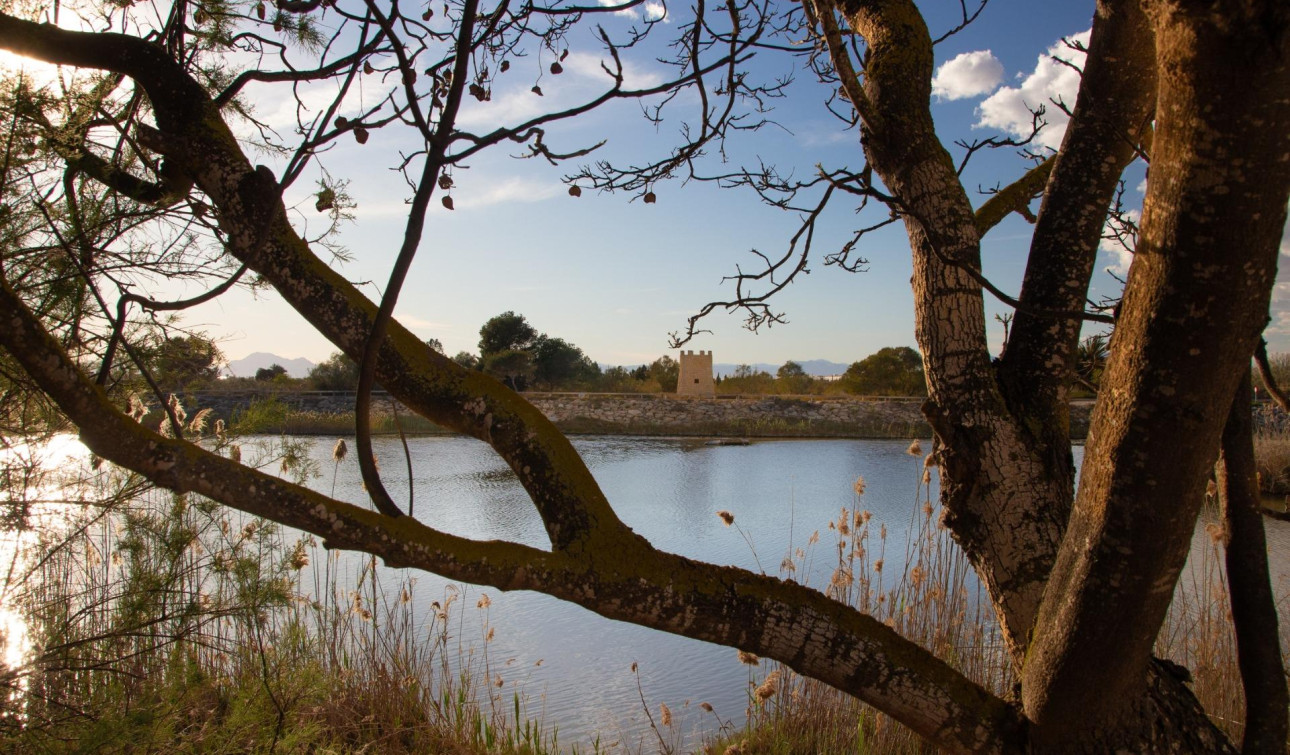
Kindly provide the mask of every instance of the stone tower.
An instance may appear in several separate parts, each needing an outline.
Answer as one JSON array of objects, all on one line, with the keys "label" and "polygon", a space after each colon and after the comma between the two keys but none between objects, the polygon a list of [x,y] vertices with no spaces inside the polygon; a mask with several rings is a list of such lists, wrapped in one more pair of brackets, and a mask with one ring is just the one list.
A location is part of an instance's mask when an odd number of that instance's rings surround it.
[{"label": "stone tower", "polygon": [[713,357],[711,351],[682,351],[679,356],[679,374],[677,388],[677,395],[686,396],[701,396],[710,397],[715,396],[715,387],[713,377]]}]

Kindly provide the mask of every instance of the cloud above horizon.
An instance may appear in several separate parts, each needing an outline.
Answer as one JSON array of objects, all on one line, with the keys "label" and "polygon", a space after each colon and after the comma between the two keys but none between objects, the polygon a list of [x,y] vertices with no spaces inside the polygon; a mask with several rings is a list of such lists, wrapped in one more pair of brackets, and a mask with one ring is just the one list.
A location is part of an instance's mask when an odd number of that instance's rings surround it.
[{"label": "cloud above horizon", "polygon": [[994,91],[1003,82],[1004,70],[1003,65],[989,49],[961,54],[944,63],[938,68],[932,81],[932,92],[936,97],[946,100],[956,100],[982,96]]},{"label": "cloud above horizon", "polygon": [[[1045,111],[1043,118],[1047,124],[1036,137],[1036,144],[1057,150],[1060,146],[1069,117],[1052,103],[1062,102],[1073,109],[1080,82],[1080,72],[1074,68],[1082,68],[1086,55],[1060,39],[1038,58],[1035,69],[1022,80],[1019,86],[1001,88],[982,102],[978,109],[979,119],[976,127],[995,128],[1015,137],[1024,138],[1030,135],[1032,128],[1032,111],[1043,107]],[[1092,31],[1085,31],[1067,38],[1073,43],[1087,46]]]},{"label": "cloud above horizon", "polygon": [[[1099,250],[1106,252],[1112,256],[1112,263],[1105,268],[1109,272],[1113,273],[1121,277],[1127,275],[1129,267],[1133,259],[1133,252],[1117,237],[1113,235],[1114,226],[1108,221],[1104,229],[1104,235],[1099,244]],[[1140,223],[1141,217],[1140,211],[1131,209],[1125,211],[1125,215],[1136,226]]]},{"label": "cloud above horizon", "polygon": [[[626,17],[635,20],[643,19],[647,21],[667,21],[667,13],[665,4],[660,0],[649,0],[637,6],[617,11],[614,15]],[[627,0],[598,0],[599,5],[607,8],[622,5]]]},{"label": "cloud above horizon", "polygon": [[[520,83],[509,82],[494,89],[492,99],[481,103],[472,98],[464,98],[457,122],[461,128],[485,131],[504,125],[513,126],[550,112],[557,112],[594,99],[613,87],[614,79],[606,66],[614,65],[610,55],[574,51],[562,61],[563,75],[543,77],[539,82],[543,95],[532,91],[532,80],[524,80]],[[660,73],[636,62],[623,59],[623,85],[625,89],[646,89],[659,85],[664,80]]]}]

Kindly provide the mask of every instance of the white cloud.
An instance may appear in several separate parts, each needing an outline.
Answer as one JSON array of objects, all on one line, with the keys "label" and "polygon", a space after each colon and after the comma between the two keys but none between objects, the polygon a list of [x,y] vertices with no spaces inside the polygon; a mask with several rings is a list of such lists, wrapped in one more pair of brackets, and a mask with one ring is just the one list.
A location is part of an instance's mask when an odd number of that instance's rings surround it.
[{"label": "white cloud", "polygon": [[[1290,266],[1283,261],[1278,267],[1278,279],[1274,285],[1270,307],[1271,323],[1265,328],[1264,333],[1269,342],[1270,349],[1275,352],[1290,350]],[[1280,241],[1279,251],[1282,256],[1290,257],[1290,223],[1288,223]]]},{"label": "white cloud", "polygon": [[[566,71],[597,82],[605,87],[612,86],[613,78],[610,72],[614,70],[613,59],[607,55],[603,56],[589,53],[576,52],[570,54],[563,63]],[[659,73],[648,70],[628,60],[623,60],[624,89],[641,89],[653,87],[662,83],[663,78]]]},{"label": "white cloud", "polygon": [[[491,180],[485,176],[469,176],[467,180],[461,180],[451,191],[456,212],[470,211],[489,206],[515,202],[529,203],[543,201],[566,193],[567,189],[561,183],[544,181],[516,176],[498,180]],[[432,203],[431,207],[434,212],[449,212],[437,201]]]},{"label": "white cloud", "polygon": [[998,59],[987,49],[958,55],[940,66],[932,81],[932,93],[938,97],[948,100],[956,100],[985,95],[995,90],[1003,80],[1004,68]]},{"label": "white cloud", "polygon": [[[1273,321],[1264,329],[1264,335],[1269,338],[1270,351],[1282,350],[1279,346],[1285,343],[1282,338],[1290,333],[1290,310],[1277,309],[1275,300],[1273,306]],[[1283,285],[1279,283],[1278,290]]]},{"label": "white cloud", "polygon": [[[635,19],[640,17],[639,11],[635,7],[617,11],[615,15],[629,17]],[[621,5],[627,0],[598,0],[600,6],[605,7],[612,7]]]},{"label": "white cloud", "polygon": [[[308,125],[335,102],[340,93],[340,83],[332,78],[320,81],[298,83],[292,88],[277,82],[251,82],[242,91],[244,100],[250,104],[254,117],[269,128],[283,134],[294,134],[300,120]],[[374,77],[367,77],[367,85],[350,87],[335,115],[356,118],[379,103],[388,93],[388,86],[383,85]],[[232,127],[236,135],[246,138],[259,133],[253,125],[241,118],[234,118]]]},{"label": "white cloud", "polygon": [[[1113,263],[1107,266],[1107,270],[1122,277],[1126,275],[1133,258],[1133,253],[1119,239],[1114,237],[1108,238],[1104,237],[1099,244],[1099,249],[1111,255],[1113,259]],[[1124,214],[1137,226],[1140,221],[1141,215],[1138,210],[1126,210]],[[1104,231],[1104,235],[1110,235],[1112,229],[1109,223]]]},{"label": "white cloud", "polygon": [[[644,4],[621,10],[614,14],[636,20],[640,20],[644,16],[645,21],[667,21],[667,13],[665,4],[659,0],[647,0]],[[624,4],[627,0],[597,0],[602,7],[614,7]]]},{"label": "white cloud", "polygon": [[[598,97],[613,86],[613,78],[601,63],[613,70],[612,58],[591,53],[573,52],[562,61],[563,75],[545,75],[538,84],[544,94],[539,95],[531,90],[531,80],[515,88],[495,89],[490,100],[481,102],[472,97],[464,97],[457,121],[458,127],[484,132],[503,126],[515,126],[545,113],[558,112]],[[624,89],[644,89],[656,86],[664,81],[662,75],[630,61],[623,60]]]},{"label": "white cloud", "polygon": [[831,126],[823,127],[814,124],[804,129],[796,131],[795,135],[802,145],[809,147],[828,147],[843,144],[858,144],[858,135],[852,130]]},{"label": "white cloud", "polygon": [[451,330],[454,326],[450,323],[425,319],[418,316],[400,312],[395,314],[395,318],[406,327],[421,331],[437,332],[447,330]]},{"label": "white cloud", "polygon": [[464,97],[457,119],[456,124],[459,128],[488,132],[496,128],[521,124],[544,113],[564,109],[558,105],[560,100],[539,95],[523,87],[501,92],[494,92],[492,99],[482,103],[471,97]]},{"label": "white cloud", "polygon": [[[980,118],[976,126],[995,128],[1022,138],[1031,134],[1032,122],[1031,110],[1046,107],[1044,119],[1047,123],[1035,140],[1039,145],[1055,149],[1059,148],[1069,117],[1053,104],[1054,99],[1073,109],[1080,82],[1080,73],[1070,66],[1083,67],[1084,54],[1059,41],[1037,60],[1036,68],[1016,87],[1004,87],[983,101],[978,110]],[[1090,35],[1089,30],[1071,37],[1072,41],[1087,45]]]},{"label": "white cloud", "polygon": [[[1290,336],[1290,281],[1281,280],[1274,285],[1270,307],[1272,321],[1265,329],[1264,334],[1269,340],[1270,348],[1275,351],[1284,351],[1287,347],[1287,336]],[[1283,243],[1282,254],[1288,253],[1286,247]]]}]

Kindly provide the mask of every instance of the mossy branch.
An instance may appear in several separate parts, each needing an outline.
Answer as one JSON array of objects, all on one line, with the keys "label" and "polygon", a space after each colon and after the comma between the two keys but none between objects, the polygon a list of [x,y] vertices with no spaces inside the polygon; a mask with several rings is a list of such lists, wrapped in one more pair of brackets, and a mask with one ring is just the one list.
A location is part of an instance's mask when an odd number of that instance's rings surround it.
[{"label": "mossy branch", "polygon": [[1033,167],[1011,184],[995,193],[976,210],[975,217],[978,234],[982,237],[1011,213],[1023,210],[1042,189],[1047,182],[1055,161],[1055,155],[1047,158]]},{"label": "mossy branch", "polygon": [[637,536],[579,554],[543,551],[512,542],[472,540],[444,533],[406,516],[394,518],[354,506],[250,468],[195,444],[154,433],[125,415],[76,366],[7,284],[0,286],[0,343],[80,429],[81,438],[93,452],[174,491],[198,493],[231,507],[318,535],[327,546],[358,550],[382,557],[390,566],[418,568],[498,589],[534,589],[581,605],[604,616],[707,641],[739,647],[776,659],[875,705],[938,744],[960,752],[1003,752],[1019,744],[1023,728],[1015,709],[874,618],[801,585],[731,567],[721,567],[658,551]]}]

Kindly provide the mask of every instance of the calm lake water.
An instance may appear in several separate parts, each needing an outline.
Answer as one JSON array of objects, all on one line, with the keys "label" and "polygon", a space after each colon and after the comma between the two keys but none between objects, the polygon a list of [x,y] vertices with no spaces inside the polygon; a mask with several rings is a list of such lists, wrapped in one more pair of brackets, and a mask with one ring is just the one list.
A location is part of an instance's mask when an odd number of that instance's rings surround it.
[{"label": "calm lake water", "polygon": [[[573,441],[622,519],[657,547],[706,561],[777,573],[782,559],[797,548],[807,548],[812,584],[826,584],[833,557],[828,536],[808,549],[813,532],[824,531],[842,507],[867,509],[888,528],[886,547],[889,559],[903,552],[912,514],[918,511],[923,458],[907,455],[908,441],[813,440],[756,442],[747,446],[709,446],[691,439],[593,437]],[[560,741],[620,740],[629,745],[650,733],[631,665],[637,663],[643,694],[657,717],[659,703],[666,703],[691,735],[697,727],[713,728],[715,718],[698,710],[699,702],[711,703],[720,717],[742,725],[748,698],[749,670],[730,649],[609,620],[541,594],[468,587],[461,634],[483,646],[477,597],[486,592],[491,600],[488,617],[497,634],[488,649],[490,664],[528,699],[529,713],[559,726]],[[510,470],[484,443],[463,437],[430,437],[411,440],[416,518],[437,528],[472,538],[506,539],[546,549],[545,533],[531,503]],[[398,439],[375,439],[386,487],[397,502],[407,501],[406,468]],[[353,455],[341,463],[335,480],[336,497],[356,503],[367,502]],[[329,493],[332,486],[332,440],[304,439],[323,472],[312,484]],[[421,606],[443,598],[448,581],[418,571],[415,593]],[[716,511],[732,511],[739,529],[723,525]],[[853,489],[858,475],[866,478],[867,490],[859,500]],[[382,579],[391,584],[407,570],[387,570]]]},{"label": "calm lake water", "polygon": [[[826,527],[842,507],[865,509],[887,526],[886,555],[893,566],[902,559],[913,516],[920,516],[922,458],[907,455],[908,442],[842,440],[764,441],[745,446],[709,446],[691,439],[592,437],[573,441],[622,519],[660,548],[711,562],[776,573],[781,560]],[[503,676],[506,690],[517,690],[527,700],[527,714],[559,727],[560,742],[621,741],[630,747],[650,735],[641,695],[657,716],[658,703],[666,703],[680,721],[686,742],[694,743],[700,731],[715,729],[713,716],[699,712],[698,703],[709,702],[721,718],[742,725],[748,698],[749,668],[739,663],[734,650],[616,622],[540,594],[467,587],[459,636],[483,649],[483,612],[474,607],[481,593],[492,599],[487,618],[497,634],[488,647],[490,665]],[[469,438],[435,437],[410,440],[416,492],[415,516],[434,527],[471,538],[504,539],[547,548],[539,517],[509,469],[486,445]],[[376,439],[385,485],[398,503],[408,500],[402,447],[396,439]],[[1278,594],[1290,593],[1290,526],[1268,520]],[[358,503],[366,501],[352,455],[335,472],[336,497]],[[312,483],[328,493],[333,486],[332,439],[303,439],[324,473]],[[418,605],[442,600],[449,583],[433,574],[415,573]],[[831,571],[831,538],[822,536],[813,553],[810,584],[823,585]],[[722,509],[734,513],[739,530],[724,526],[715,513]],[[386,585],[409,574],[401,570],[385,570]],[[1201,526],[1194,551],[1210,552]],[[868,483],[862,499],[852,487],[859,475]],[[346,555],[339,562],[357,569],[358,557]],[[641,691],[630,666],[638,664]]]},{"label": "calm lake water", "polygon": [[[836,562],[835,539],[827,529],[842,508],[872,512],[870,558],[887,560],[885,576],[898,574],[905,557],[905,541],[931,492],[921,487],[922,457],[907,454],[908,441],[837,440],[759,441],[747,446],[709,446],[700,440],[586,436],[573,441],[622,519],[659,548],[695,558],[778,574],[781,561],[801,547],[807,554],[794,578],[817,586],[826,584]],[[431,603],[457,590],[448,656],[488,663],[490,675],[501,675],[503,687],[491,689],[509,714],[514,694],[521,696],[525,717],[540,719],[547,733],[558,727],[560,744],[621,743],[627,750],[655,750],[646,705],[657,719],[661,702],[673,711],[672,743],[689,752],[723,720],[742,727],[749,698],[750,668],[740,664],[734,650],[604,619],[584,609],[539,594],[460,585],[429,573],[379,568],[388,601],[396,601],[405,580],[414,580],[412,604],[419,622],[432,615]],[[410,439],[417,518],[439,529],[471,538],[510,540],[541,548],[547,547],[540,519],[512,473],[485,444],[459,436]],[[354,456],[335,466],[331,457],[334,438],[296,438],[321,473],[308,483],[349,502],[368,505]],[[1283,647],[1290,646],[1285,607],[1290,590],[1290,524],[1266,519],[1275,590],[1282,606]],[[377,438],[374,445],[393,499],[406,507],[407,483],[402,447],[397,439]],[[315,568],[331,558],[343,600],[369,558],[359,553],[316,554]],[[1216,557],[1202,520],[1193,539],[1192,566],[1180,582],[1180,590],[1196,595],[1197,563]],[[6,662],[17,663],[24,643],[20,619],[0,601],[0,627],[7,627]],[[66,455],[72,466],[88,462],[83,448],[69,435],[47,449]],[[24,540],[0,540],[0,555],[16,556]],[[737,527],[726,527],[715,512],[732,511]],[[715,708],[717,718],[698,709],[704,701]],[[859,476],[867,483],[862,497],[854,491]],[[476,607],[484,594],[492,601],[487,610]],[[310,570],[304,570],[304,589],[310,589]],[[758,681],[767,669],[750,669]],[[496,632],[491,643],[483,639],[490,628]],[[1083,447],[1075,447],[1076,463],[1082,459]],[[818,530],[820,543],[808,545]]]}]

